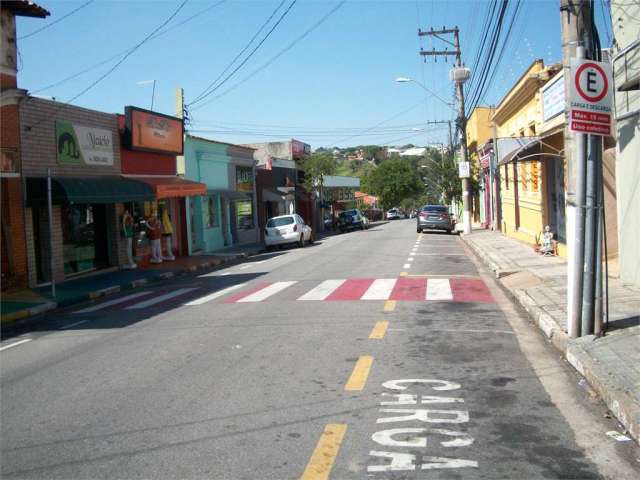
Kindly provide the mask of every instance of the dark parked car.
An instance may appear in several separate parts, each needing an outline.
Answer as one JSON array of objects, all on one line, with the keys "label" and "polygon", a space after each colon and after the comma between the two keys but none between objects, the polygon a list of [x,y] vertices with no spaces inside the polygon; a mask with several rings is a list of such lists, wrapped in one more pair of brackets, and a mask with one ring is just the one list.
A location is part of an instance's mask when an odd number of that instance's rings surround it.
[{"label": "dark parked car", "polygon": [[338,219],[338,225],[341,232],[344,232],[351,229],[367,229],[369,225],[368,219],[363,215],[361,211],[357,209],[349,210],[340,213]]},{"label": "dark parked car", "polygon": [[426,229],[435,229],[444,230],[450,233],[454,229],[455,225],[450,215],[446,206],[438,205],[425,205],[418,214],[417,219],[417,232],[420,233]]}]

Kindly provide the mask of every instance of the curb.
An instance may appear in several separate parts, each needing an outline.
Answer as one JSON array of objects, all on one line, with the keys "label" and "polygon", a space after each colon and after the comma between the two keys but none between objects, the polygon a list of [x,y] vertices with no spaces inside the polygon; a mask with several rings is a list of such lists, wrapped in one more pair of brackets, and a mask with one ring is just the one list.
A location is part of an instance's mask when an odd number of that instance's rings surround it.
[{"label": "curb", "polygon": [[557,350],[561,352],[569,364],[585,379],[631,436],[636,442],[640,444],[640,409],[636,401],[624,390],[612,383],[611,372],[605,371],[584,349],[582,344],[593,341],[596,337],[590,336],[575,340],[571,340],[566,332],[523,290],[510,288],[504,285],[500,280],[506,274],[515,273],[515,271],[502,271],[503,276],[499,267],[471,240],[466,236],[462,236],[465,242],[479,259],[493,271],[500,284],[518,303],[528,314],[533,323],[541,330]]},{"label": "curb", "polygon": [[189,266],[177,271],[161,272],[148,278],[144,278],[101,289],[65,299],[58,302],[49,302],[0,316],[0,325],[8,325],[18,321],[23,320],[60,307],[67,307],[84,302],[101,298],[125,291],[146,286],[153,282],[161,280],[165,280],[207,269],[218,266],[262,253],[265,249],[260,248],[236,254],[223,258],[214,258],[207,262],[197,265]]}]

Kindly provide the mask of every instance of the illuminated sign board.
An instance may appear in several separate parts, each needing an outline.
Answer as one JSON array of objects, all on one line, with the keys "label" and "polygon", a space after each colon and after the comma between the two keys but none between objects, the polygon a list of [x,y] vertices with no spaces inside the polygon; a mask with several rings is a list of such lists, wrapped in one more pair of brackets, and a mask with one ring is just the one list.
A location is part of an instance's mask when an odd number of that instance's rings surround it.
[{"label": "illuminated sign board", "polygon": [[182,155],[183,151],[184,128],[183,119],[162,114],[129,106],[125,108],[126,139],[128,148],[134,150]]}]

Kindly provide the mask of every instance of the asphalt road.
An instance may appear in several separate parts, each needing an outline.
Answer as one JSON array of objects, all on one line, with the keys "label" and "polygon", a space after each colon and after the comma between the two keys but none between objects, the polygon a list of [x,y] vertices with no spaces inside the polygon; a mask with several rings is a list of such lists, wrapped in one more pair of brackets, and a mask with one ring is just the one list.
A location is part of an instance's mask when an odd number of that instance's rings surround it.
[{"label": "asphalt road", "polygon": [[202,275],[187,277],[51,314],[24,328],[6,332],[0,345],[2,478],[111,479],[290,479],[433,478],[472,479],[639,478],[640,454],[634,442],[617,442],[604,433],[619,428],[576,375],[489,278],[457,236],[435,233],[416,234],[414,221],[401,220],[322,240],[315,245],[257,256],[240,263]]}]

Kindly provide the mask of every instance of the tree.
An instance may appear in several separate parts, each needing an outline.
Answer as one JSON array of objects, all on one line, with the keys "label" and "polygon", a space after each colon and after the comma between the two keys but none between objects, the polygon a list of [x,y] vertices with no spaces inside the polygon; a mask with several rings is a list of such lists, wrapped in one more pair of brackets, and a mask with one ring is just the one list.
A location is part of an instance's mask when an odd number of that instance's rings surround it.
[{"label": "tree", "polygon": [[448,153],[444,154],[437,150],[433,149],[429,149],[422,160],[422,164],[418,167],[421,171],[426,188],[426,192],[430,203],[443,203],[447,204],[458,201],[461,197],[461,184],[458,174],[458,165],[453,155]]},{"label": "tree", "polygon": [[385,209],[398,206],[403,199],[416,196],[423,192],[424,188],[416,171],[412,168],[410,164],[400,159],[391,159],[381,163],[377,168],[370,171],[362,181],[366,191],[379,197],[382,205]]},{"label": "tree", "polygon": [[299,162],[301,168],[304,172],[304,180],[303,185],[307,191],[320,191],[324,184],[324,176],[335,174],[337,167],[337,162],[331,153],[324,151],[326,152],[315,152],[305,158]]}]

